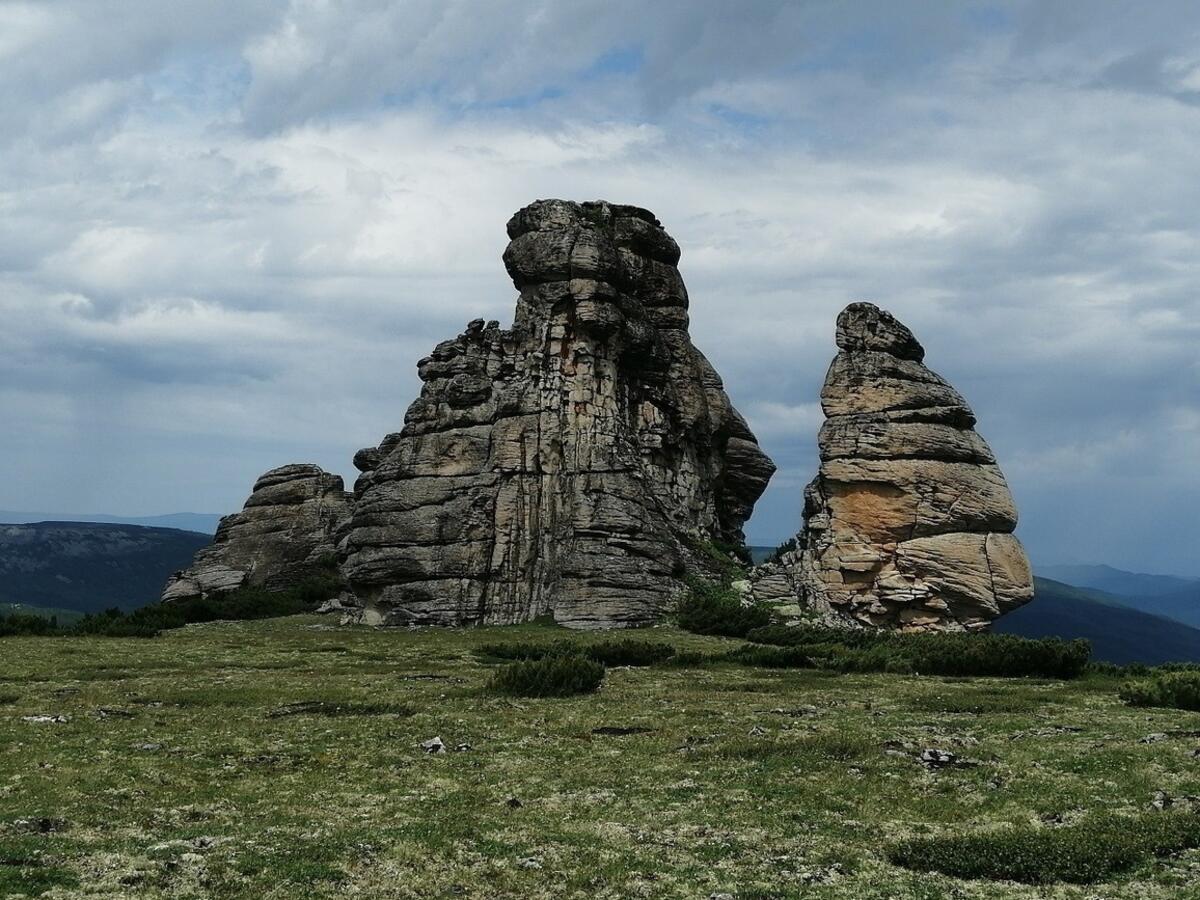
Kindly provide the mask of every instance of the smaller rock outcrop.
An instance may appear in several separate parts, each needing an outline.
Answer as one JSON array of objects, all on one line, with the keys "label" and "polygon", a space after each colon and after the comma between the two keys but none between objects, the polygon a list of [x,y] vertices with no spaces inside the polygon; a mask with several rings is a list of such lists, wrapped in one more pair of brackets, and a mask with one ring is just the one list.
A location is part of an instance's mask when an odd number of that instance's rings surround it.
[{"label": "smaller rock outcrop", "polygon": [[905,325],[869,302],[847,306],[837,320],[836,340],[840,351],[829,369],[821,394],[826,420],[819,434],[820,470],[805,492],[804,527],[793,551],[755,573],[754,596],[771,601],[798,598],[800,608],[830,620],[862,625],[913,630],[977,630],[1034,596],[1029,562],[1013,532],[1018,518],[1011,494],[989,446],[974,429],[976,418],[959,392],[923,364],[924,349]]},{"label": "smaller rock outcrop", "polygon": [[170,602],[224,593],[247,585],[272,590],[284,590],[314,575],[327,571],[335,557],[337,534],[350,515],[352,496],[344,490],[343,479],[311,464],[292,464],[268,471],[258,479],[242,511],[222,519],[212,544],[197,552],[190,567],[173,575],[162,592],[162,601]]}]

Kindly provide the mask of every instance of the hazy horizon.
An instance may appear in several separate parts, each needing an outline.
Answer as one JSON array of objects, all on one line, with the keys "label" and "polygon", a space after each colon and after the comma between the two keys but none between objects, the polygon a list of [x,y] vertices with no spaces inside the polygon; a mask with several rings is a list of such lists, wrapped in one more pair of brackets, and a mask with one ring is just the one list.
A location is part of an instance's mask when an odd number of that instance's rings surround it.
[{"label": "hazy horizon", "polygon": [[803,486],[815,473],[820,384],[834,352],[834,316],[849,301],[872,300],[908,324],[927,349],[926,362],[966,396],[1011,485],[1022,520],[1018,532],[1036,563],[1103,563],[1130,571],[1193,575],[1200,536],[1200,190],[1194,162],[1200,122],[1200,9],[1193,4],[927,3],[517,3],[179,2],[0,3],[0,306],[7,324],[0,338],[0,458],[7,462],[0,509],[129,516],[237,511],[261,471],[290,462],[313,461],[353,482],[352,453],[398,429],[419,388],[415,362],[477,317],[510,323],[516,295],[500,261],[507,217],[534,198],[603,199],[649,207],[681,245],[695,340],[780,469],[747,529],[750,544],[773,546],[798,530]]}]

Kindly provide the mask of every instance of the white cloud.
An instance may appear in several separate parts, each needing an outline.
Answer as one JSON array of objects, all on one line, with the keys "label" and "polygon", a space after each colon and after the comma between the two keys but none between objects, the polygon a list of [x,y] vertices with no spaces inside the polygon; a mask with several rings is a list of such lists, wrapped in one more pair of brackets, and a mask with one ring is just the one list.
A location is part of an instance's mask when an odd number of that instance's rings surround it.
[{"label": "white cloud", "polygon": [[[639,203],[655,211],[682,245],[696,337],[782,469],[750,532],[769,544],[798,524],[800,488],[812,470],[819,384],[832,354],[833,317],[847,301],[870,298],[900,314],[928,347],[928,361],[964,391],[1015,484],[1027,541],[1100,559],[1127,540],[1120,512],[1149,490],[1129,472],[1150,473],[1176,540],[1145,545],[1143,567],[1180,565],[1196,538],[1191,512],[1200,500],[1194,422],[1200,415],[1197,183],[1193,172],[1200,108],[1192,103],[1200,12],[1168,2],[1133,16],[1123,4],[1093,3],[1086,14],[1049,4],[717,4],[381,2],[0,2],[0,376],[1,456],[20,468],[0,506],[70,507],[82,483],[97,510],[151,512],[183,507],[233,509],[258,469],[293,458],[312,458],[343,472],[354,449],[397,427],[417,388],[414,361],[474,316],[509,320],[514,295],[500,262],[506,217],[530,199],[551,196]],[[1065,522],[1086,490],[1094,553]],[[184,486],[200,466],[207,474],[191,500]]]}]

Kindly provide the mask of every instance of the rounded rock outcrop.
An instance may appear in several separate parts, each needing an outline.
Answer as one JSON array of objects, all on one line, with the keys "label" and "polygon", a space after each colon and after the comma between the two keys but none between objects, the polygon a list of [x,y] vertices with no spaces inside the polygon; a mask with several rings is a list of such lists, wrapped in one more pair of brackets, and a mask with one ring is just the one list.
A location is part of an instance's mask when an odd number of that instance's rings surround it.
[{"label": "rounded rock outcrop", "polygon": [[258,478],[241,512],[222,518],[212,544],[198,552],[189,568],[172,576],[163,591],[162,600],[168,602],[207,597],[250,585],[272,591],[285,590],[313,576],[327,573],[336,560],[337,533],[349,516],[351,501],[340,476],[333,475],[312,464],[292,464],[270,470]]}]

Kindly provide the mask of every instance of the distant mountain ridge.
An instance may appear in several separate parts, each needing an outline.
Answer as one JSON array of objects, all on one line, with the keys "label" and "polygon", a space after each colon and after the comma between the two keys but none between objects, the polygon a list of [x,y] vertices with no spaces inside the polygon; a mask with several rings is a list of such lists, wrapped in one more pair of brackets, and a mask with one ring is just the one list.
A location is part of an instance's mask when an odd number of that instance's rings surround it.
[{"label": "distant mountain ridge", "polygon": [[27,512],[0,510],[0,524],[31,524],[47,522],[65,522],[115,524],[167,528],[204,533],[213,535],[222,516],[215,514],[204,514],[188,512],[139,517],[126,517],[103,514],[63,514],[39,512]]},{"label": "distant mountain ridge", "polygon": [[1085,638],[1091,642],[1094,660],[1123,664],[1133,663],[1158,664],[1169,662],[1200,662],[1200,631],[1177,621],[1138,610],[1125,605],[1123,598],[1092,589],[1081,588],[1042,577],[1036,577],[1034,601],[1000,618],[993,626],[993,631],[1031,637]]},{"label": "distant mountain ridge", "polygon": [[188,565],[196,551],[212,542],[211,535],[175,529],[104,523],[45,522],[41,523],[0,525],[0,604],[19,604],[91,612],[115,606],[130,610],[156,601],[168,576]]},{"label": "distant mountain ridge", "polygon": [[1101,591],[1116,597],[1122,605],[1154,615],[1166,617],[1200,629],[1200,578],[1133,573],[1104,565],[1039,566],[1037,574],[1080,588]]}]

